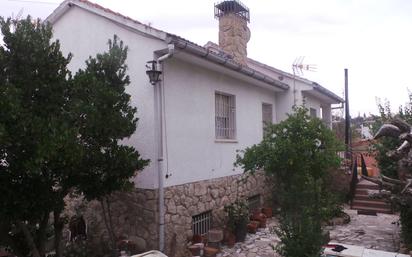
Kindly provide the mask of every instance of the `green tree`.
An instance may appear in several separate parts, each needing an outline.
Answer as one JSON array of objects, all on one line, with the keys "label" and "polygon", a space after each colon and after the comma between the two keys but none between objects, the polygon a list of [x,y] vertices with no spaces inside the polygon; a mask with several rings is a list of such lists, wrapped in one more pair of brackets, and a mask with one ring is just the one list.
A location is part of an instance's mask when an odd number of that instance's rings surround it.
[{"label": "green tree", "polygon": [[280,226],[278,232],[281,242],[280,246],[277,250],[285,257],[319,257],[322,242],[321,229],[321,222],[325,217],[326,199],[328,195],[324,188],[323,181],[328,170],[339,165],[339,159],[336,153],[341,148],[332,131],[325,126],[321,120],[310,117],[306,108],[298,106],[286,120],[276,124],[268,126],[266,135],[261,143],[245,149],[238,154],[236,164],[240,166],[247,172],[253,172],[263,169],[267,175],[272,176],[276,181],[273,187],[281,209],[280,218]]},{"label": "green tree", "polygon": [[136,128],[135,108],[130,107],[130,96],[124,91],[129,82],[125,62],[128,50],[115,38],[109,42],[109,51],[87,61],[85,70],[80,70],[73,78],[67,67],[72,55],[62,56],[59,41],[51,42],[52,34],[50,26],[39,21],[33,22],[29,16],[26,20],[16,21],[0,19],[0,23],[4,44],[0,49],[0,184],[0,245],[9,246],[17,256],[27,256],[30,252],[33,257],[44,256],[47,238],[54,234],[56,256],[62,256],[61,232],[65,221],[62,215],[65,206],[64,197],[73,192],[84,196],[88,199],[100,199],[114,191],[131,188],[130,178],[147,164],[133,147],[120,145],[120,140],[133,134]]}]

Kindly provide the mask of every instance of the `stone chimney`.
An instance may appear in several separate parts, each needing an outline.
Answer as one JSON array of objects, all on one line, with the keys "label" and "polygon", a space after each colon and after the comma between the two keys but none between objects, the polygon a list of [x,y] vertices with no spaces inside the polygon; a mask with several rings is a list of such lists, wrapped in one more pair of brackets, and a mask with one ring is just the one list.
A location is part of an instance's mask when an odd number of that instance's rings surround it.
[{"label": "stone chimney", "polygon": [[249,9],[237,0],[226,0],[219,3],[215,4],[215,16],[219,21],[219,47],[224,51],[232,56],[235,61],[246,66],[247,52],[247,43],[250,38],[250,31],[246,24],[250,21]]}]

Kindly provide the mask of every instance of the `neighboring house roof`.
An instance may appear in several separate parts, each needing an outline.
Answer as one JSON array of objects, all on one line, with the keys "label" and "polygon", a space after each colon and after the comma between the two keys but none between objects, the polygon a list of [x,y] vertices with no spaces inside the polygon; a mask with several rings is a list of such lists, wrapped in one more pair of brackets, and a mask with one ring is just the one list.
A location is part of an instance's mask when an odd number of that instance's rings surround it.
[{"label": "neighboring house roof", "polygon": [[[143,34],[150,37],[159,39],[172,44],[176,47],[189,53],[196,56],[201,57],[209,61],[223,66],[227,68],[282,90],[286,90],[290,88],[287,84],[256,70],[238,63],[233,60],[230,55],[218,53],[206,47],[201,46],[179,36],[157,29],[104,7],[86,0],[66,0],[46,18],[47,22],[54,23],[67,11],[74,5],[98,15],[106,18],[121,26],[125,26],[138,34]],[[313,89],[339,102],[343,102],[344,100],[332,92],[325,88],[315,82],[306,79],[283,71],[249,58],[248,57],[248,62],[252,62],[256,65],[283,75],[284,76],[293,78],[313,86]]]}]

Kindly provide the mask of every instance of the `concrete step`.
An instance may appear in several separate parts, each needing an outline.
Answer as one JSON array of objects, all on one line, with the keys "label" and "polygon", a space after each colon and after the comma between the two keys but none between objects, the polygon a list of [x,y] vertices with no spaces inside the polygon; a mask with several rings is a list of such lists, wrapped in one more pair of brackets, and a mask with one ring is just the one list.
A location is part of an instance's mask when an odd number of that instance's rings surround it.
[{"label": "concrete step", "polygon": [[385,208],[391,208],[390,204],[387,203],[383,201],[375,201],[361,200],[357,200],[355,199],[352,204],[352,205],[357,206],[368,207]]},{"label": "concrete step", "polygon": [[374,212],[381,213],[392,214],[392,210],[389,208],[385,208],[367,207],[354,205],[353,204],[352,209],[360,211],[369,212]]}]

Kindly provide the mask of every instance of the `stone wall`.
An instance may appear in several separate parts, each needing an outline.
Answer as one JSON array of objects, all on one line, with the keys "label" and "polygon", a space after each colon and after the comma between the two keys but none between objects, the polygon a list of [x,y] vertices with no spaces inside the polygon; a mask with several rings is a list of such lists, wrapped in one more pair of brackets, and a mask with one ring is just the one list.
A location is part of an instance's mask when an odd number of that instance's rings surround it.
[{"label": "stone wall", "polygon": [[[130,241],[135,249],[132,253],[137,253],[153,249],[158,249],[158,190],[135,189],[131,192],[121,192],[112,194],[108,199],[110,204],[111,216],[113,231],[117,241],[124,239]],[[88,227],[88,237],[95,247],[103,253],[108,250],[109,238],[102,212],[102,207],[99,201],[93,201],[88,203],[83,214]],[[105,204],[106,214],[107,212],[107,207]]]},{"label": "stone wall", "polygon": [[243,18],[233,13],[229,13],[224,15],[219,18],[219,47],[223,49],[226,52],[232,55],[235,61],[241,64],[246,65],[247,55],[247,44],[250,39],[250,31],[247,25],[247,21]]},{"label": "stone wall", "polygon": [[212,211],[212,226],[223,228],[225,223],[225,215],[223,207],[233,202],[238,198],[246,198],[260,194],[262,206],[271,206],[271,191],[267,179],[263,173],[258,173],[252,176],[237,175],[185,184],[176,186],[169,187],[165,189],[165,232],[166,230],[165,240],[166,254],[170,257],[181,257],[186,256],[186,246],[188,241],[192,236],[192,217],[207,211]]},{"label": "stone wall", "polygon": [[[174,186],[165,188],[165,252],[170,257],[183,257],[187,255],[187,243],[192,237],[192,217],[207,211],[212,211],[212,227],[223,228],[226,223],[223,208],[237,199],[260,195],[261,206],[270,206],[272,193],[269,186],[274,184],[269,182],[262,172],[251,176],[236,175]],[[158,231],[159,227],[158,212],[158,190],[135,189],[131,192],[121,192],[113,194],[108,198],[111,212],[112,227],[116,241],[123,239],[130,241],[136,248],[132,253],[138,253],[149,250],[158,249]],[[91,201],[80,211],[72,203],[72,209],[76,210],[76,215],[82,214],[86,221],[89,241],[93,243],[97,257],[109,252],[109,237],[103,216],[101,203],[97,201]],[[106,213],[108,207],[105,205]]]}]

